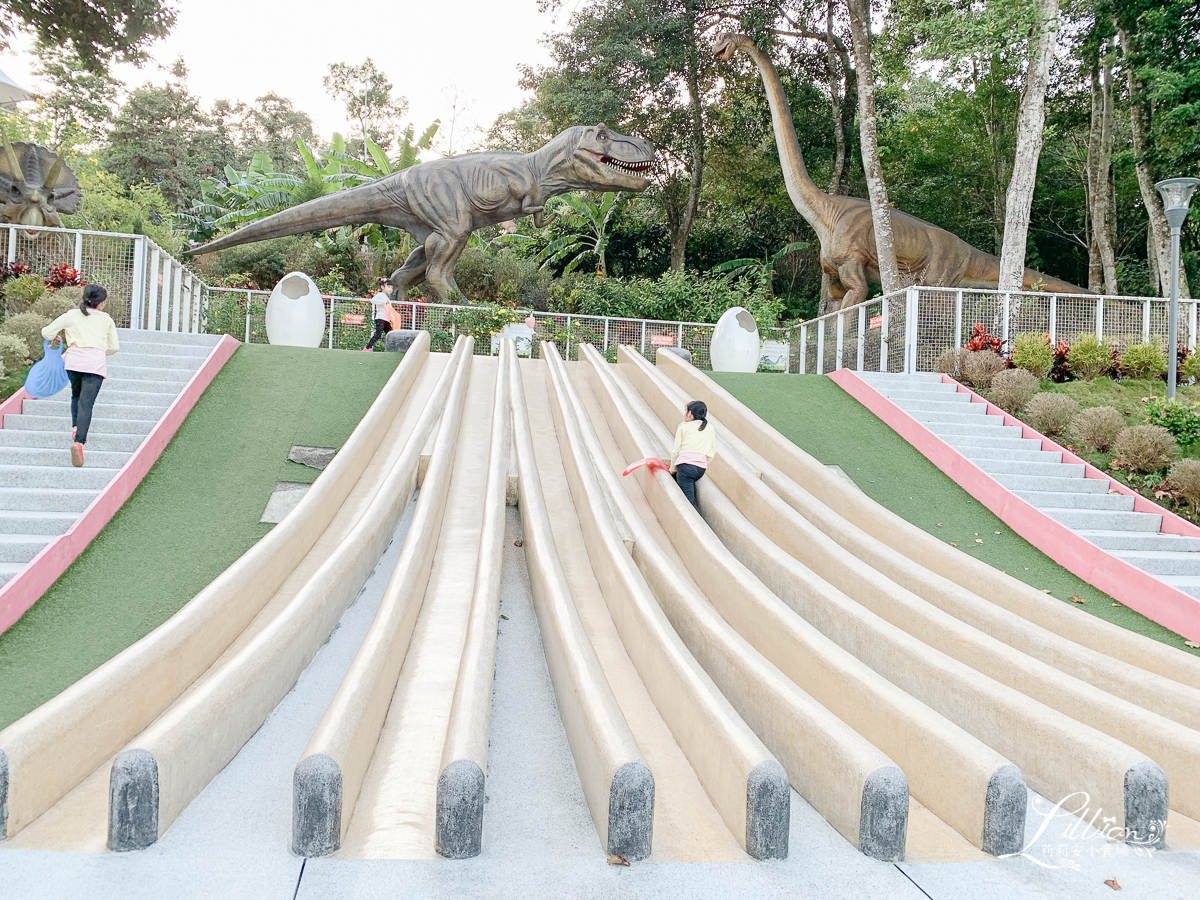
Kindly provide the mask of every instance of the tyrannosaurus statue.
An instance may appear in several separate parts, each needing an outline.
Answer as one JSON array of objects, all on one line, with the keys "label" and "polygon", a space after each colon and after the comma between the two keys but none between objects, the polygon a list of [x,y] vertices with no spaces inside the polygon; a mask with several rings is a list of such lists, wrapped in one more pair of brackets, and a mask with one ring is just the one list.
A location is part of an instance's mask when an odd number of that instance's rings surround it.
[{"label": "tyrannosaurus statue", "polygon": [[426,279],[434,302],[447,302],[459,292],[452,271],[473,230],[530,214],[538,228],[546,224],[544,209],[548,198],[575,190],[604,191],[643,191],[650,183],[645,174],[654,163],[654,147],[643,139],[622,135],[601,124],[568,128],[534,153],[489,151],[444,158],[413,166],[364,185],[317,198],[247,225],[233,233],[195,249],[193,253],[207,253],[255,241],[349,225],[372,222],[402,228],[420,244],[392,276],[396,297],[403,299],[406,289]]},{"label": "tyrannosaurus statue", "polygon": [[22,142],[11,143],[5,130],[1,129],[3,141],[3,153],[0,157],[0,223],[37,227],[61,227],[60,214],[72,214],[80,207],[81,195],[78,180],[61,155],[37,144]]},{"label": "tyrannosaurus statue", "polygon": [[[771,61],[747,35],[721,33],[714,44],[714,55],[725,63],[740,49],[757,65],[765,87],[788,194],[796,208],[814,230],[820,242],[820,263],[829,277],[831,291],[841,310],[867,299],[868,282],[880,283],[872,214],[868,199],[823,193],[809,177],[802,156],[787,100]],[[911,284],[952,287],[997,288],[1000,259],[973,247],[950,232],[894,208],[891,216],[897,260],[901,274]],[[1026,268],[1022,287],[1067,293],[1087,293],[1080,287]]]}]

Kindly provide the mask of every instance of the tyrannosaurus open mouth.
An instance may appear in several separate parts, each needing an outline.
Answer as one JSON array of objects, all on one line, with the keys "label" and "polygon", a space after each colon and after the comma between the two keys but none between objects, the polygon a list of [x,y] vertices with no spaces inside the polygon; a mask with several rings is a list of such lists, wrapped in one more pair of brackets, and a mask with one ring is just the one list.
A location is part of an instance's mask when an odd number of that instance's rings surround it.
[{"label": "tyrannosaurus open mouth", "polygon": [[599,162],[604,164],[617,171],[635,174],[641,174],[651,169],[653,165],[653,160],[629,162],[621,160],[602,154],[595,153],[591,151],[586,151]]}]

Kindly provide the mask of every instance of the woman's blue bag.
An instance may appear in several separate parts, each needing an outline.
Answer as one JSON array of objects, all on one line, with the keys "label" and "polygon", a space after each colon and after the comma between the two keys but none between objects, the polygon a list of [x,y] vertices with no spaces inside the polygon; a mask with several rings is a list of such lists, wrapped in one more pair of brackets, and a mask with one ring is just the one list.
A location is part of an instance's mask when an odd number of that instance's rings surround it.
[{"label": "woman's blue bag", "polygon": [[24,387],[27,394],[36,399],[52,397],[64,389],[69,382],[63,359],[61,346],[52,348],[49,341],[44,341],[44,357],[32,366],[27,376]]}]

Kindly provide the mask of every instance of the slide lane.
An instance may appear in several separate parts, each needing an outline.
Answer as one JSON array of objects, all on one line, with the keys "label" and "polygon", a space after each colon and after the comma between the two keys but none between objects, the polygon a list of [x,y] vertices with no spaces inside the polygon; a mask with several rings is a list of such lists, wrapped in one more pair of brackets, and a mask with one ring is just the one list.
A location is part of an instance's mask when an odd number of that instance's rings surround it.
[{"label": "slide lane", "polygon": [[346,444],[290,515],[170,620],[52,700],[0,733],[0,744],[8,761],[8,847],[101,851],[108,845],[110,769],[118,750],[177,704],[208,676],[219,671],[278,617],[316,569],[332,556],[347,531],[360,521],[426,404],[443,361],[429,355],[427,341],[420,341],[404,360]]}]

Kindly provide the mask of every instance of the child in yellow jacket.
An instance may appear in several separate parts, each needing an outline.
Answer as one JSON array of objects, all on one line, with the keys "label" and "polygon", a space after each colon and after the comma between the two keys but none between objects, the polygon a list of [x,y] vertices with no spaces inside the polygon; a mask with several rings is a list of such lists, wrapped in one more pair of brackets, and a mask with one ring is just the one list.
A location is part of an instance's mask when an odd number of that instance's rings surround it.
[{"label": "child in yellow jacket", "polygon": [[684,410],[684,420],[679,426],[676,432],[670,467],[672,473],[688,501],[698,510],[694,483],[705,475],[707,467],[716,454],[716,444],[714,431],[708,428],[707,409],[705,402],[696,400],[688,403]]}]

